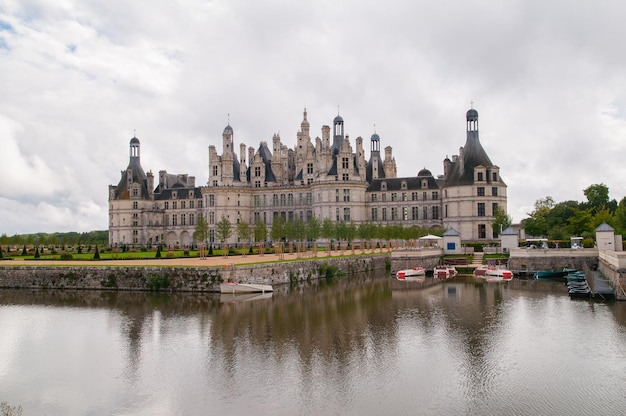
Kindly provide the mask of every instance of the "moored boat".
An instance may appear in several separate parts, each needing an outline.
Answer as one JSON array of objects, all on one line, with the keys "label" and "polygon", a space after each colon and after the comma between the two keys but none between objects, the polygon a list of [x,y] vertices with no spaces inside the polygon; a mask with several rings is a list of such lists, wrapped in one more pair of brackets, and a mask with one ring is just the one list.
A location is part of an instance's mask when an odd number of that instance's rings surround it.
[{"label": "moored boat", "polygon": [[231,294],[239,293],[270,292],[274,291],[272,285],[258,284],[240,283],[232,282],[220,283],[220,293],[233,293]]},{"label": "moored boat", "polygon": [[564,269],[544,270],[534,272],[534,278],[537,279],[545,278],[548,279],[553,279],[564,278],[568,273],[576,271],[576,269],[566,268],[562,268]]},{"label": "moored boat", "polygon": [[565,278],[568,282],[573,281],[585,281],[585,273],[581,271],[577,271],[575,272],[571,272],[565,276]]},{"label": "moored boat", "polygon": [[425,276],[425,269],[422,267],[413,267],[415,268],[401,270],[396,273],[396,278],[403,281],[406,280],[417,280],[415,279],[406,279],[409,278],[420,278],[420,276],[422,281],[423,280]]},{"label": "moored boat", "polygon": [[486,270],[485,279],[488,282],[511,281],[513,277],[512,271],[504,269],[497,268],[489,268]]},{"label": "moored boat", "polygon": [[434,267],[433,273],[435,278],[444,279],[450,278],[456,276],[458,273],[455,267],[454,266],[446,265],[438,265]]}]

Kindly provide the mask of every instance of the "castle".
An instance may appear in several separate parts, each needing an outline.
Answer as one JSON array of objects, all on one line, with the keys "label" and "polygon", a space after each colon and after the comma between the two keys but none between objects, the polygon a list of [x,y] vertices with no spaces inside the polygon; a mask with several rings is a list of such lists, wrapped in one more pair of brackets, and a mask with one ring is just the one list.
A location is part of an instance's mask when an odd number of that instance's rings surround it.
[{"label": "castle", "polygon": [[[170,174],[161,170],[156,187],[152,172],[145,173],[140,162],[140,141],[134,136],[130,141],[130,161],[118,184],[109,186],[109,245],[173,245],[186,246],[194,243],[193,235],[199,216],[205,217],[209,230],[209,241],[216,242],[216,224],[224,217],[233,225],[240,221],[247,221],[252,227],[261,220],[269,230],[277,215],[288,221],[330,218],[334,221],[428,227],[438,226],[461,235],[462,241],[487,241],[495,239],[498,230],[491,229],[497,208],[507,211],[507,185],[502,181],[499,167],[493,164],[479,141],[478,112],[472,108],[466,114],[467,137],[458,155],[443,160],[443,174],[435,178],[428,169],[421,169],[416,176],[398,178],[395,160],[389,145],[381,156],[379,135],[375,133],[370,137],[370,155],[367,161],[361,137],[357,137],[353,147],[348,136],[344,134],[344,119],[339,115],[334,118],[332,127],[325,125],[321,127],[321,136],[312,140],[305,108],[294,148],[284,145],[278,133],[273,136],[270,148],[267,142],[262,141],[257,149],[239,143],[239,156],[235,151],[234,129],[228,124],[222,134],[221,155],[214,145],[209,146],[209,178],[206,186],[196,186],[194,177],[187,174]],[[235,234],[228,243],[238,242]]]}]

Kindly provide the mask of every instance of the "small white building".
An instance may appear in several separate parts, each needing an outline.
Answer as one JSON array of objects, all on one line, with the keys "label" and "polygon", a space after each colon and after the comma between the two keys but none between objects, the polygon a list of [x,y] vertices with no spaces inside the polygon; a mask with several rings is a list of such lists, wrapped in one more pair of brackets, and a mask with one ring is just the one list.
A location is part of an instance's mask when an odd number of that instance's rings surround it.
[{"label": "small white building", "polygon": [[454,228],[450,228],[443,233],[443,244],[444,254],[462,254],[461,238],[461,234],[456,230]]},{"label": "small white building", "polygon": [[512,227],[507,227],[500,235],[500,242],[503,252],[510,252],[511,249],[519,248],[519,236],[517,231]]},{"label": "small white building", "polygon": [[614,228],[605,222],[604,222],[596,228],[596,245],[599,250],[622,251],[622,239],[621,235],[615,235]]}]

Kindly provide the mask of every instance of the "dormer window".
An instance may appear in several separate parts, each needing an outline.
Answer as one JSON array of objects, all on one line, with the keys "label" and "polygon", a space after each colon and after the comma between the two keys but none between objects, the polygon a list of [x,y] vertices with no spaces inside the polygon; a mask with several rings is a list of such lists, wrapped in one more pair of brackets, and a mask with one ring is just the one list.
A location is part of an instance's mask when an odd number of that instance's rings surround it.
[{"label": "dormer window", "polygon": [[381,185],[381,190],[386,191],[387,189],[387,184],[386,182],[382,182]]},{"label": "dormer window", "polygon": [[401,184],[401,189],[405,190],[407,189],[407,185],[406,181],[402,181]]}]

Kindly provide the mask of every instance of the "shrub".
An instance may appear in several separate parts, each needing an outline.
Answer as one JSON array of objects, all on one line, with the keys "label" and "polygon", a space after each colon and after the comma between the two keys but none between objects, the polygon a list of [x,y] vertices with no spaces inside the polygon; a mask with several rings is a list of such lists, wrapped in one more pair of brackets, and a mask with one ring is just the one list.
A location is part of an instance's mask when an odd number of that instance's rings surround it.
[{"label": "shrub", "polygon": [[38,259],[39,257],[40,259],[40,254],[38,248],[39,247],[36,247],[34,255],[34,258]]},{"label": "shrub", "polygon": [[60,260],[72,260],[73,258],[72,254],[68,253],[62,253],[60,256]]},{"label": "shrub", "polygon": [[318,272],[320,277],[324,277],[328,280],[329,280],[335,277],[337,273],[338,267],[333,265],[330,265],[326,263],[322,263],[318,268]]},{"label": "shrub", "polygon": [[157,251],[155,257],[156,258],[161,258],[162,256],[161,250],[161,246],[159,245],[157,249]]},{"label": "shrub", "polygon": [[188,249],[186,249],[183,251],[183,255],[186,257],[189,257],[190,253]]},{"label": "shrub", "polygon": [[165,275],[149,275],[146,284],[147,288],[151,290],[155,290],[167,289],[170,285],[169,278]]},{"label": "shrub", "polygon": [[94,254],[93,259],[96,260],[100,260],[100,255],[99,250],[97,245],[96,245]]},{"label": "shrub", "polygon": [[117,283],[116,278],[114,275],[110,275],[107,280],[103,280],[101,283],[102,286],[108,288],[118,288],[118,284]]}]

